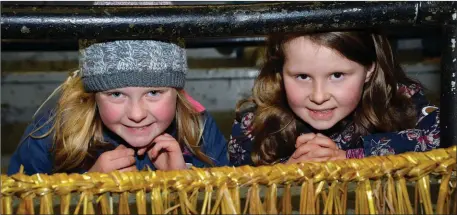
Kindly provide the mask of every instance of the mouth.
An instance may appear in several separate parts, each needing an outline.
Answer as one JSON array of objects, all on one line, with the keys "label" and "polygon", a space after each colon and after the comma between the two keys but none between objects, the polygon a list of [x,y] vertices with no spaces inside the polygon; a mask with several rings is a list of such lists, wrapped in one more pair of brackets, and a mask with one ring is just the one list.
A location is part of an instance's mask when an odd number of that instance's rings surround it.
[{"label": "mouth", "polygon": [[327,113],[332,111],[336,108],[329,108],[327,109],[309,109],[310,111],[318,113]]},{"label": "mouth", "polygon": [[153,123],[151,123],[146,125],[140,126],[131,126],[125,125],[125,127],[127,127],[129,129],[136,131],[141,131],[150,127]]},{"label": "mouth", "polygon": [[331,108],[327,109],[308,109],[311,117],[316,120],[328,120],[332,118],[334,111],[337,108]]}]

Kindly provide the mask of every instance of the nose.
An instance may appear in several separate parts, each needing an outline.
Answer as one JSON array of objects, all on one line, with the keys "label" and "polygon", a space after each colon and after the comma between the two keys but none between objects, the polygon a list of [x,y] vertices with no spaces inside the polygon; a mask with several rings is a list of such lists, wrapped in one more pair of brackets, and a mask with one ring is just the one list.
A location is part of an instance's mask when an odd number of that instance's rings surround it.
[{"label": "nose", "polygon": [[147,116],[147,109],[146,107],[141,100],[139,101],[132,101],[128,110],[127,115],[129,119],[135,122],[140,122],[146,118]]},{"label": "nose", "polygon": [[313,90],[311,96],[310,95],[310,100],[314,103],[319,105],[324,103],[330,99],[330,93],[328,92],[324,83],[315,83],[312,90]]}]

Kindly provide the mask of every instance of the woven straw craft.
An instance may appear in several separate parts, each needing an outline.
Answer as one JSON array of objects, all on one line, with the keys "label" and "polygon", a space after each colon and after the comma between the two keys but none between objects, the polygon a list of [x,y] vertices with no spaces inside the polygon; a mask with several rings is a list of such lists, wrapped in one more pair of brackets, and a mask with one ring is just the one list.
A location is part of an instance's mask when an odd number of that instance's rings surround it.
[{"label": "woven straw craft", "polygon": [[[396,155],[372,157],[326,162],[311,162],[288,165],[278,164],[270,166],[249,167],[251,166],[210,168],[204,169],[195,168],[181,171],[153,171],[149,170],[123,173],[115,171],[108,174],[96,173],[74,174],[37,174],[30,176],[20,173],[11,176],[1,175],[1,204],[0,213],[5,214],[54,214],[179,214],[289,214],[293,213],[308,214],[346,214],[350,209],[357,214],[457,214],[456,169],[456,146],[445,149],[438,149],[427,152],[412,152]],[[293,204],[293,193],[297,190],[298,204]],[[438,192],[432,191],[431,186],[436,184]],[[355,201],[350,201],[351,194],[355,194]],[[72,198],[76,199],[73,204]]]}]

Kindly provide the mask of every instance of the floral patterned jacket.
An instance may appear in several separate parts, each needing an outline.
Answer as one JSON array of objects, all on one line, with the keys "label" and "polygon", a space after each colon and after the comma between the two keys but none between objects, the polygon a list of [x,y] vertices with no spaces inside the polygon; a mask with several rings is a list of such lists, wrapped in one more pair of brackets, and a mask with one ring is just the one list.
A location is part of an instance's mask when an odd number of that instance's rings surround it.
[{"label": "floral patterned jacket", "polygon": [[[354,141],[358,144],[353,144],[352,137],[354,127],[351,123],[342,130],[329,136],[337,145],[341,149],[347,151],[347,158],[361,158],[366,156],[381,155],[397,154],[409,151],[425,151],[438,148],[440,144],[439,109],[437,107],[433,107],[425,97],[421,86],[416,84],[407,85],[399,85],[398,91],[412,98],[417,110],[418,121],[415,128],[405,130],[397,132],[381,133],[376,133],[361,137],[360,141]],[[241,117],[240,121],[235,120],[233,125],[228,148],[230,161],[234,166],[247,165],[253,165],[251,158],[251,153],[254,136],[251,134],[252,130],[252,121],[254,117],[254,112],[250,111],[246,111]],[[288,157],[279,159],[281,161],[287,161]]]}]

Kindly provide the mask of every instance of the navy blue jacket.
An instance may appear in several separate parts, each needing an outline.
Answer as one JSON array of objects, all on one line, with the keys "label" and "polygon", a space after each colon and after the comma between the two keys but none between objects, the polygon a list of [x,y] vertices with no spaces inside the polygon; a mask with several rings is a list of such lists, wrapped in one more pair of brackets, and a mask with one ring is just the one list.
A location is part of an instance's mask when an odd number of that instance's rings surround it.
[{"label": "navy blue jacket", "polygon": [[[37,117],[26,129],[18,147],[11,158],[7,173],[9,175],[17,173],[22,164],[24,167],[25,174],[31,175],[37,173],[53,174],[54,161],[53,154],[51,150],[53,139],[53,135],[51,134],[43,138],[34,138],[29,136],[30,132],[44,124],[42,128],[33,134],[34,137],[39,136],[48,132],[52,125],[52,123],[45,124],[52,114],[51,110]],[[202,152],[212,159],[215,166],[224,166],[229,164],[226,139],[218,128],[214,120],[208,112],[204,111],[202,114],[205,120],[205,124],[202,139]],[[209,167],[209,165],[201,161],[195,156],[184,146],[183,155],[186,163],[190,163],[196,167]],[[123,140],[115,134],[104,128],[103,136],[105,141],[111,144],[115,147],[123,143]],[[142,170],[147,166],[154,170],[155,168],[148,156],[140,156],[136,155],[136,165],[137,169]],[[176,129],[173,122],[170,127],[166,132],[176,138]],[[87,172],[88,169],[80,168],[67,172],[69,173],[73,172],[82,173]],[[101,151],[98,155],[102,153]]]}]

